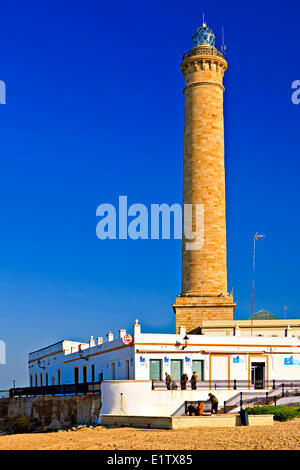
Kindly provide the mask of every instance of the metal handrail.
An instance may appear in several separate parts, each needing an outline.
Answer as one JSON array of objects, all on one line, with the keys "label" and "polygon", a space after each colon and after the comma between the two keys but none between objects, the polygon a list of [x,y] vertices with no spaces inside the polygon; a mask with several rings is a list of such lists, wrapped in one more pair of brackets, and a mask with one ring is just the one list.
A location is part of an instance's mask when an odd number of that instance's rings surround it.
[{"label": "metal handrail", "polygon": [[[270,393],[282,386],[286,392],[289,389],[300,389],[300,380],[289,381],[287,380],[266,380],[256,381],[256,384],[252,384],[247,380],[202,380],[197,380],[196,385],[196,390],[208,390],[229,389],[236,390],[240,389],[255,390],[260,390],[271,389]],[[193,390],[193,389],[190,379],[186,383],[179,380],[172,380],[170,387],[171,390]],[[167,390],[167,385],[165,380],[152,380],[152,390]]]},{"label": "metal handrail", "polygon": [[86,382],[88,383],[68,384],[57,385],[39,386],[33,387],[13,388],[9,390],[10,397],[23,396],[51,396],[60,395],[97,394],[101,393],[101,382]]}]

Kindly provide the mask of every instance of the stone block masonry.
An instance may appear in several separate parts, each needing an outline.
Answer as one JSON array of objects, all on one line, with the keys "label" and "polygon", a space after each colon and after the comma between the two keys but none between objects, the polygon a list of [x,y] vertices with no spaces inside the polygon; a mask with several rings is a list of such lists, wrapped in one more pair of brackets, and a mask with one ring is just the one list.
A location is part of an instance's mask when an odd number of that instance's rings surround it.
[{"label": "stone block masonry", "polygon": [[68,427],[76,425],[96,425],[99,419],[101,404],[101,397],[98,395],[88,395],[84,396],[72,396],[38,397],[30,397],[10,398],[8,405],[8,418],[24,416],[38,419],[42,424],[54,429],[58,429],[64,427]]},{"label": "stone block masonry", "polygon": [[182,282],[181,293],[173,307],[176,314],[176,327],[186,326],[188,332],[192,332],[200,326],[202,320],[232,320],[234,309],[236,305],[227,291],[227,265],[225,199],[224,140],[223,105],[223,76],[228,64],[224,58],[217,54],[216,49],[201,47],[195,48],[193,54],[185,56],[181,66],[185,81],[184,173],[183,204],[192,204],[194,208],[201,203],[204,207],[204,242],[202,248],[197,250],[186,250],[186,239],[183,236],[182,253]]}]

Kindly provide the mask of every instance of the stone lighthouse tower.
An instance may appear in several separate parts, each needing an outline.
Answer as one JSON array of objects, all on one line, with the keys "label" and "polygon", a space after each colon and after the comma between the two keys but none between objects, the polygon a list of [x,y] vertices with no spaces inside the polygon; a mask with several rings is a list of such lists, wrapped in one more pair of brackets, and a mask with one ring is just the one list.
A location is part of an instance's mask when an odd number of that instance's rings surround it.
[{"label": "stone lighthouse tower", "polygon": [[[184,163],[183,203],[193,208],[193,232],[195,224],[195,211],[197,206],[202,208],[202,242],[201,246],[186,243],[187,239],[183,235],[182,254],[182,285],[181,292],[173,306],[176,316],[176,330],[180,326],[185,326],[188,332],[199,332],[203,320],[232,320],[235,306],[232,296],[228,294],[227,289],[225,189],[224,150],[223,99],[223,78],[227,65],[224,54],[215,48],[215,37],[211,29],[204,22],[193,37],[194,47],[184,55],[181,67],[185,80],[184,96],[185,100]],[[201,228],[196,226],[197,231]]]}]

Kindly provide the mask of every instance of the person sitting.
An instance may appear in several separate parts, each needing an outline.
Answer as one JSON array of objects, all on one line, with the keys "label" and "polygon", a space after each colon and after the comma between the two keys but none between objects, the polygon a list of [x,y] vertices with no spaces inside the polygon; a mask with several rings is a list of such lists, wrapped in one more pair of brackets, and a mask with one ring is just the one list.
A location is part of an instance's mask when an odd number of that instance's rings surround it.
[{"label": "person sitting", "polygon": [[199,401],[198,402],[198,406],[196,407],[195,414],[197,416],[202,416],[204,411],[204,406],[203,402]]},{"label": "person sitting", "polygon": [[196,390],[197,388],[197,375],[195,371],[194,371],[192,376],[191,379],[191,386],[192,390]]},{"label": "person sitting", "polygon": [[172,380],[172,385],[171,386],[172,390],[176,390],[178,388],[177,384],[175,380]]},{"label": "person sitting", "polygon": [[189,416],[193,416],[191,415],[195,414],[195,409],[194,405],[190,404],[187,409],[188,411]]}]

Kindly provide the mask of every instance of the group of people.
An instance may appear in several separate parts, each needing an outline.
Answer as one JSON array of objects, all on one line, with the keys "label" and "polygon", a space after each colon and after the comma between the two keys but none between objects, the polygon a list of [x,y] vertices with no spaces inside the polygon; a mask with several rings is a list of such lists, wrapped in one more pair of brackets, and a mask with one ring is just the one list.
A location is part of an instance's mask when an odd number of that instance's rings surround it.
[{"label": "group of people", "polygon": [[[198,401],[198,404],[194,404],[190,403],[187,409],[189,416],[202,416],[204,411],[204,405],[202,401]],[[211,403],[211,415],[216,414],[217,414],[218,410],[218,400],[216,396],[211,393],[209,393],[209,400]]]},{"label": "group of people", "polygon": [[[171,375],[167,372],[165,373],[166,379],[166,385],[168,390],[175,389],[177,389],[177,385],[175,381],[173,381]],[[182,390],[186,390],[188,381],[189,381],[188,376],[187,374],[182,374],[180,382],[181,388]],[[198,378],[196,372],[194,371],[190,380],[192,390],[196,390],[197,388],[197,380]]]},{"label": "group of people", "polygon": [[[195,415],[200,417],[203,413],[204,407],[203,402],[199,401],[197,406],[190,404],[188,407],[188,412],[190,416]],[[218,410],[218,400],[216,396],[209,392],[209,400],[211,403],[211,414],[217,414]],[[165,373],[166,379],[166,386],[168,390],[177,389],[176,381],[173,381],[171,375],[167,372]],[[187,374],[182,374],[180,382],[181,390],[186,390],[189,379]],[[192,390],[197,390],[197,375],[195,371],[194,371],[190,380]]]}]

